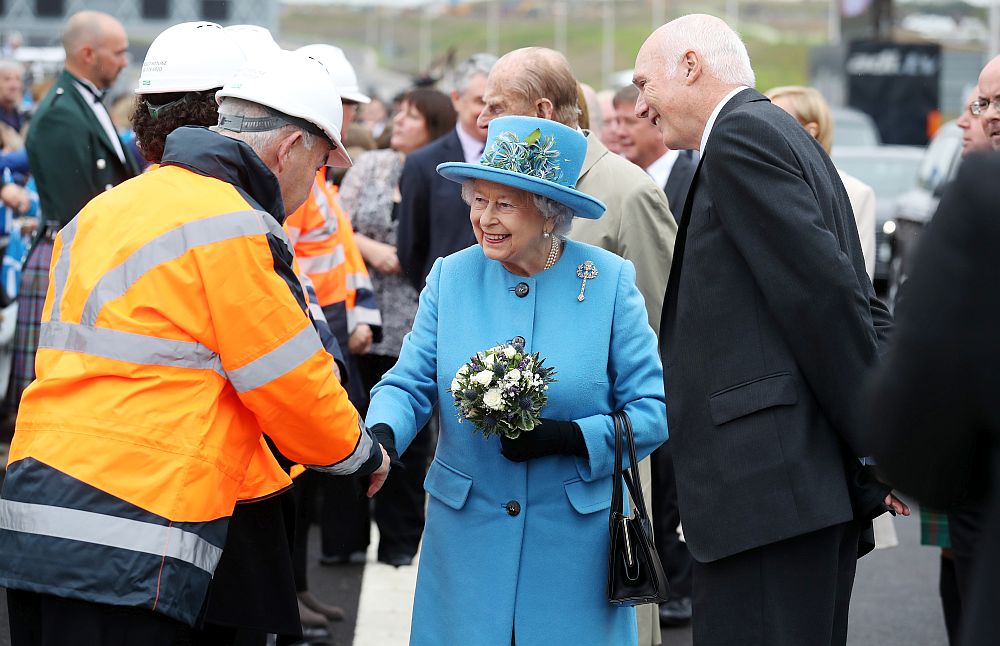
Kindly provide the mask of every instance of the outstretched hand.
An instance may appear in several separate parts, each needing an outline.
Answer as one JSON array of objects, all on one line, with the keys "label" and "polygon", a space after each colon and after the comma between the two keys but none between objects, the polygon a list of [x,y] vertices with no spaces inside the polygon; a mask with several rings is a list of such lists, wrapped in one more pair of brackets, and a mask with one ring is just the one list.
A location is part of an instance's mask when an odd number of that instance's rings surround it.
[{"label": "outstretched hand", "polygon": [[387,478],[390,468],[390,459],[384,448],[379,447],[383,458],[380,467],[370,476],[370,485],[367,491],[367,495],[370,499],[382,488]]},{"label": "outstretched hand", "polygon": [[885,501],[886,506],[890,507],[896,514],[900,514],[904,516],[910,516],[911,512],[909,506],[891,493],[886,496]]}]

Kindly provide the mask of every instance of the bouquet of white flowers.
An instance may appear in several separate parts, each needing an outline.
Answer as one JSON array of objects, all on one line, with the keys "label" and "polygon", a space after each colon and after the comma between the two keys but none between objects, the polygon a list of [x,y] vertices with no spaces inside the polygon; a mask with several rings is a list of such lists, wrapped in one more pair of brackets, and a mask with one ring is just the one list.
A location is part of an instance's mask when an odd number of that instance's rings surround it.
[{"label": "bouquet of white flowers", "polygon": [[548,385],[554,381],[554,369],[545,367],[538,353],[528,354],[521,345],[502,344],[478,353],[459,369],[450,387],[458,411],[459,421],[468,420],[487,438],[495,434],[501,434],[511,439],[517,438],[521,433],[532,430],[540,421],[539,412],[546,403]]}]

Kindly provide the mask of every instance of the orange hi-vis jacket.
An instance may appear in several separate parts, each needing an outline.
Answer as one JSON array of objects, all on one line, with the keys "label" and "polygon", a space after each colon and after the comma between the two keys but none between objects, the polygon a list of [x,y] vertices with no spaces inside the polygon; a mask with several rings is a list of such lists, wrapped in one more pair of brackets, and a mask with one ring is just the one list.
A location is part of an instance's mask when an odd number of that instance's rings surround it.
[{"label": "orange hi-vis jacket", "polygon": [[375,328],[381,328],[381,317],[375,298],[373,285],[355,240],[351,222],[340,205],[336,186],[328,185],[324,169],[320,169],[314,181],[314,185],[306,202],[286,219],[285,228],[293,246],[298,264],[314,285],[319,304],[323,310],[334,334],[343,345],[359,323],[367,324]]},{"label": "orange hi-vis jacket", "polygon": [[181,128],[168,137],[163,166],[95,197],[56,238],[36,362],[37,378],[22,396],[4,489],[0,495],[0,586],[117,605],[144,607],[193,625],[224,546],[228,521],[237,500],[273,495],[291,484],[265,444],[265,434],[288,459],[336,474],[369,474],[381,464],[381,447],[359,418],[333,373],[333,364],[308,316],[301,285],[292,272],[292,253],[280,224],[284,211],[276,179],[247,145],[202,128]]}]

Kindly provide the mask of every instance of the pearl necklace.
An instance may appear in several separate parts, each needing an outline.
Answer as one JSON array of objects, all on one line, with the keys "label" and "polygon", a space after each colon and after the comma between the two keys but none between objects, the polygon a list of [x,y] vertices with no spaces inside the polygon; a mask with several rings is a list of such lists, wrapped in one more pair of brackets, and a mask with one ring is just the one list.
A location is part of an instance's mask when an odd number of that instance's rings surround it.
[{"label": "pearl necklace", "polygon": [[561,246],[561,242],[559,237],[553,234],[547,259],[543,268],[543,271],[552,267],[558,259]]}]

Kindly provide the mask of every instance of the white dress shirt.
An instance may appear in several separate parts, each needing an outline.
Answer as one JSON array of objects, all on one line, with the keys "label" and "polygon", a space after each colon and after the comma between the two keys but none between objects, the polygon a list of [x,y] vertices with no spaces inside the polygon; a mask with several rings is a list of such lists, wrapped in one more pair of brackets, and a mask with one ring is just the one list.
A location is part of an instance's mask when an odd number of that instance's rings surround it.
[{"label": "white dress shirt", "polygon": [[73,85],[89,106],[103,128],[122,163],[126,163],[124,150],[106,107],[96,98],[103,94],[93,84],[86,80],[74,78]]},{"label": "white dress shirt", "polygon": [[460,123],[456,124],[456,131],[462,146],[465,162],[472,164],[478,164],[484,149],[485,143],[465,132]]},{"label": "white dress shirt", "polygon": [[699,149],[700,156],[704,156],[705,148],[710,134],[716,120],[723,107],[738,93],[748,88],[748,86],[739,86],[731,91],[716,105],[707,122],[703,133]]},{"label": "white dress shirt", "polygon": [[666,153],[644,169],[660,189],[664,188],[674,165],[681,151],[677,150],[668,150]]}]

